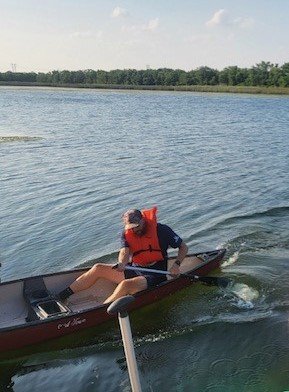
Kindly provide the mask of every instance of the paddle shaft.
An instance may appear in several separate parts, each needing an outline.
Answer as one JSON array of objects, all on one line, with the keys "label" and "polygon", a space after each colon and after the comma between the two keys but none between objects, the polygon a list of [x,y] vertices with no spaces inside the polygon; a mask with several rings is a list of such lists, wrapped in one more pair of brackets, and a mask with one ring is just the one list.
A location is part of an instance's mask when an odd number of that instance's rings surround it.
[{"label": "paddle shaft", "polygon": [[[225,288],[230,284],[230,280],[226,278],[223,278],[206,276],[190,275],[192,274],[181,273],[179,276],[188,278],[194,282],[198,281],[207,285],[211,285],[220,287]],[[128,270],[143,272],[153,273],[165,275],[169,275],[174,277],[178,277],[168,271],[165,271],[153,269],[144,268],[131,266],[126,266],[125,269]]]},{"label": "paddle shaft", "polygon": [[[146,272],[160,274],[165,275],[176,276],[168,271],[158,270],[154,269],[142,268],[143,267],[126,266],[125,269],[130,270],[142,272]],[[188,277],[192,279],[199,280],[200,277],[196,275],[191,275],[183,273],[179,274],[182,276]]]}]

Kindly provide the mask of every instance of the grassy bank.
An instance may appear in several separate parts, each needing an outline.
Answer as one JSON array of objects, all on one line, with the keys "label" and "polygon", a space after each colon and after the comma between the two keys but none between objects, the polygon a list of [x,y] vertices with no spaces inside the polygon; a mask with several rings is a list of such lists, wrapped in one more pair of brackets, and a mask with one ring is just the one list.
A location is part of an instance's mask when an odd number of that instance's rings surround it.
[{"label": "grassy bank", "polygon": [[233,86],[221,85],[211,86],[207,85],[173,86],[154,86],[132,85],[112,85],[104,84],[106,85],[94,84],[51,84],[47,83],[25,82],[6,82],[0,81],[0,86],[16,86],[47,87],[70,88],[77,88],[100,89],[133,90],[167,91],[180,91],[203,92],[228,93],[235,93],[258,94],[276,94],[289,95],[289,87],[277,87],[255,86]]}]

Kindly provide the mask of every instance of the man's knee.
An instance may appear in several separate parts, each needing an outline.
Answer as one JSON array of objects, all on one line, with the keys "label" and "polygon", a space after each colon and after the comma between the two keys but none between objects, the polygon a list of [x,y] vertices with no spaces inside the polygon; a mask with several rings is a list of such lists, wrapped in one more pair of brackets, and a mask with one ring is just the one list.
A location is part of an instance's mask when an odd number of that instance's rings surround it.
[{"label": "man's knee", "polygon": [[126,294],[134,294],[147,288],[147,282],[145,278],[140,276],[141,277],[137,277],[123,280],[120,284],[122,286],[121,287]]},{"label": "man's knee", "polygon": [[112,269],[112,264],[97,263],[89,270],[88,274],[91,276],[95,279],[100,278],[104,278],[118,284],[124,279],[124,275],[123,272],[120,272],[114,269]]},{"label": "man's knee", "polygon": [[108,265],[100,263],[96,263],[98,264],[93,265],[90,270],[91,273],[98,275],[104,272],[108,271],[109,267]]}]

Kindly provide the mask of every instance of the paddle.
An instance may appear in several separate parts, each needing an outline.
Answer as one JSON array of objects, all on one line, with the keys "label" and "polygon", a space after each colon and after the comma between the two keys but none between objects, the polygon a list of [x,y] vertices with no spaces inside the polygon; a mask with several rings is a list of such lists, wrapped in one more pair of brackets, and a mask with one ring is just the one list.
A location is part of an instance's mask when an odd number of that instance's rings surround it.
[{"label": "paddle", "polygon": [[[192,281],[196,282],[200,282],[210,286],[217,286],[222,288],[226,288],[231,282],[231,280],[227,278],[224,278],[205,276],[192,275],[187,273],[182,273],[178,276],[190,279]],[[169,275],[174,277],[178,277],[177,276],[172,274],[168,271],[164,271],[160,270],[144,268],[131,266],[126,266],[125,269],[128,270],[136,271],[153,273],[165,275]]]}]

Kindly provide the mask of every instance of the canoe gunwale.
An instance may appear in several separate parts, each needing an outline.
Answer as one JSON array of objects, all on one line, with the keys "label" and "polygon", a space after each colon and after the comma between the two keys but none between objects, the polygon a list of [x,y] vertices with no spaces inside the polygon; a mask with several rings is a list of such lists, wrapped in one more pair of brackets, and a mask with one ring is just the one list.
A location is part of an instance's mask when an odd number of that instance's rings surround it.
[{"label": "canoe gunwale", "polygon": [[[113,319],[117,315],[109,315],[107,312],[108,303],[75,311],[65,315],[59,315],[45,319],[32,321],[11,326],[4,327],[0,329],[0,355],[5,357],[11,353],[30,347],[79,332],[92,327],[96,327],[103,323]],[[128,312],[156,302],[169,296],[180,290],[193,284],[191,280],[185,277],[180,276],[166,281],[155,287],[140,292],[135,295],[135,301],[129,306]],[[187,255],[187,258],[205,255],[209,255],[208,259],[186,272],[195,275],[205,276],[211,271],[219,267],[226,251],[225,249],[220,249],[207,252],[196,253]],[[44,278],[55,275],[64,275],[75,272],[76,270],[70,270],[53,274],[39,275]],[[11,282],[0,283],[0,287],[11,283],[20,282],[23,284],[24,279],[31,279],[33,278],[16,279]],[[90,267],[77,270],[81,272],[87,271]],[[176,257],[169,257],[169,260],[174,260]]]},{"label": "canoe gunwale", "polygon": [[[62,275],[69,274],[73,272],[85,272],[91,268],[93,266],[89,266],[89,267],[70,269],[72,270],[65,270],[53,273],[50,273],[28,277],[20,278],[13,280],[8,281],[0,282],[0,286],[4,286],[5,285],[14,283],[23,282],[24,280],[37,278],[41,277],[46,278],[46,277]],[[187,254],[186,257],[196,257],[205,254],[209,253],[218,252],[224,255],[227,249],[223,248],[219,248],[221,249],[216,250]],[[190,273],[199,268],[203,264],[199,264],[199,265],[187,273]],[[168,256],[168,261],[176,258],[176,256],[170,256],[169,258]],[[206,264],[209,262],[205,261],[204,263]]]},{"label": "canoe gunwale", "polygon": [[[23,330],[35,327],[41,325],[45,325],[57,322],[64,322],[74,317],[80,317],[88,313],[101,313],[108,307],[108,303],[77,311],[71,311],[70,313],[58,315],[44,319],[26,322],[21,324],[0,328],[0,338],[2,333],[12,331],[19,329],[23,329]],[[129,309],[133,309],[139,306],[134,306],[135,303],[142,299],[150,296],[154,291],[156,294],[164,288],[173,287],[178,282],[187,282],[188,278],[180,276],[166,281],[155,287],[152,287],[137,293],[134,296],[136,300]],[[219,261],[223,258],[226,251],[225,249],[220,249],[216,250],[189,254],[185,257],[196,257],[205,254],[216,253],[216,255],[213,259],[205,261],[186,273],[188,274],[197,275],[195,272],[214,262]],[[1,283],[0,286],[8,285],[14,283],[21,283],[29,279],[36,279],[40,277],[46,277],[69,274],[73,272],[86,272],[90,267],[85,267],[87,268],[76,269],[59,272],[40,275],[29,278],[29,277]],[[172,260],[176,257],[174,256],[168,258],[168,260]],[[116,317],[106,315],[110,318]],[[179,290],[172,290],[172,293]]]}]

